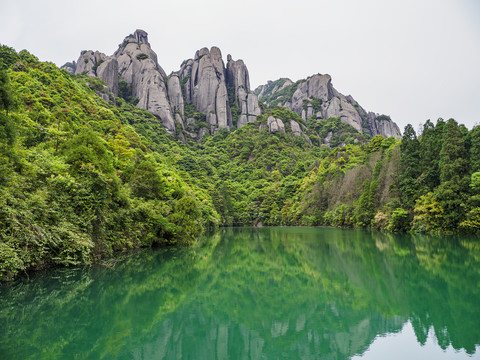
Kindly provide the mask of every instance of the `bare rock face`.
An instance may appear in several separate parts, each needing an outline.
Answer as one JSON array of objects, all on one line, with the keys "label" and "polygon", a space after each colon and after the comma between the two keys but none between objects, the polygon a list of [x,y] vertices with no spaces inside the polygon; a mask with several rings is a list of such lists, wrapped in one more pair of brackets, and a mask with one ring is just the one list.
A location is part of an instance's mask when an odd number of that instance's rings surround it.
[{"label": "bare rock face", "polygon": [[386,137],[392,136],[395,137],[399,137],[401,133],[399,128],[397,124],[391,120],[388,116],[382,115],[377,115],[372,112],[368,112],[367,122],[370,128],[375,129],[375,132],[381,134]]},{"label": "bare rock face", "polygon": [[228,95],[225,80],[225,69],[220,49],[213,47],[210,50],[203,48],[197,51],[193,60],[187,60],[179,71],[181,80],[186,79],[184,89],[186,100],[192,103],[201,112],[206,114],[207,120],[213,131],[217,128],[229,128],[231,125],[231,116],[228,101]]},{"label": "bare rock face", "polygon": [[176,111],[180,114],[183,119],[184,115],[184,102],[179,78],[177,74],[173,74],[167,79],[168,98],[169,98],[174,112]]},{"label": "bare rock face", "polygon": [[[240,111],[236,126],[240,127],[256,120],[256,116],[261,114],[258,99],[250,90],[248,70],[242,60],[234,61],[229,54],[226,68],[219,48],[213,47],[211,49],[203,48],[197,51],[194,58],[183,62],[178,73],[180,81],[183,86],[184,101],[193,104],[199,112],[204,113],[211,133],[215,133],[220,127],[229,129],[233,127],[232,106],[236,106]],[[236,99],[232,105],[228,99]]]},{"label": "bare rock face", "polygon": [[333,96],[331,81],[331,77],[328,75],[320,75],[318,74],[311,77],[306,81],[299,84],[290,101],[289,106],[290,110],[294,111],[299,114],[301,114],[303,109],[304,100],[313,99],[320,99],[324,102],[328,102]]},{"label": "bare rock face", "polygon": [[73,62],[68,62],[61,66],[60,69],[67,71],[67,73],[71,74],[71,75],[75,74],[76,69],[77,65],[75,61],[71,61]]},{"label": "bare rock face", "polygon": [[116,96],[118,93],[118,64],[115,58],[106,55],[100,52],[88,50],[89,51],[82,51],[75,68],[75,74],[85,74],[90,77],[98,77],[107,84],[112,93]]},{"label": "bare rock face", "polygon": [[[309,119],[314,116],[318,119],[334,117],[339,119],[343,122],[350,125],[359,132],[366,132],[373,136],[376,135],[400,137],[401,133],[398,127],[390,118],[383,116],[379,118],[374,113],[368,113],[350,96],[346,96],[340,93],[333,87],[330,75],[326,75],[316,74],[306,79],[294,83],[287,79],[280,79],[259,87],[254,91],[258,95],[260,100],[274,103],[284,106],[300,115],[304,121]],[[293,95],[285,97],[285,93]],[[292,91],[286,91],[288,87]]]},{"label": "bare rock face", "polygon": [[247,93],[251,91],[250,90],[249,75],[248,70],[243,61],[244,60],[236,60],[238,61],[233,60],[231,55],[227,55],[227,77],[228,85],[231,86],[235,93],[235,97],[238,98],[238,90],[242,87]]},{"label": "bare rock face", "polygon": [[178,73],[180,80],[184,83],[183,88],[183,93],[185,97],[185,101],[191,103],[192,101],[191,95],[192,91],[191,84],[190,78],[191,79],[193,65],[194,61],[193,59],[190,59],[183,62],[180,69]]},{"label": "bare rock face", "polygon": [[250,86],[248,69],[242,60],[233,60],[230,54],[227,59],[226,77],[227,75],[227,86],[234,92],[236,104],[240,110],[240,116],[237,124],[237,128],[246,125],[245,118],[247,122],[252,122],[256,120],[256,116],[261,114],[261,110],[258,104],[258,99],[256,95],[250,91]]},{"label": "bare rock face", "polygon": [[303,134],[303,133],[301,129],[299,124],[294,120],[290,120],[290,124],[292,131],[293,135],[298,135],[298,136]]},{"label": "bare rock face", "polygon": [[[119,89],[119,80],[124,81],[130,86],[126,91],[124,87],[121,92],[132,91],[126,95],[132,98],[138,98],[137,106],[150,112],[160,118],[169,134],[175,134],[185,141],[184,135],[187,135],[194,139],[200,139],[208,130],[212,135],[222,128],[230,129],[233,127],[232,106],[236,106],[235,112],[238,127],[255,121],[257,116],[261,114],[257,96],[250,91],[249,74],[243,60],[234,61],[229,54],[227,67],[225,66],[220,49],[214,46],[210,49],[204,48],[197,51],[194,58],[183,62],[179,71],[173,73],[168,77],[158,62],[156,53],[151,49],[146,31],[138,30],[126,37],[112,57],[96,51],[83,51],[77,63],[65,64],[64,69],[77,74],[81,73],[91,77],[99,77],[106,82],[111,93],[117,96]],[[205,123],[201,124],[203,116],[191,118],[191,107],[187,108],[189,119],[185,119],[187,104],[194,105],[196,111],[205,114]],[[179,124],[182,129],[175,129]],[[202,131],[195,130],[200,126]],[[230,104],[233,98],[235,103]]]},{"label": "bare rock face", "polygon": [[111,57],[107,57],[102,63],[97,66],[96,72],[97,76],[104,81],[111,90],[116,97],[118,94],[118,63],[115,59]]},{"label": "bare rock face", "polygon": [[162,121],[168,133],[175,133],[175,123],[173,115],[173,111],[169,101],[167,87],[165,83],[166,74],[158,63],[156,54],[150,47],[148,40],[148,34],[142,30],[136,30],[134,34],[126,37],[114,55],[118,63],[119,74],[132,88],[132,96],[139,99],[137,106],[151,112],[162,120]]},{"label": "bare rock face", "polygon": [[273,94],[284,89],[285,88],[293,84],[293,83],[290,79],[286,78],[282,78],[275,81],[268,81],[266,85],[261,85],[255,89],[254,94],[260,99],[269,94]]}]

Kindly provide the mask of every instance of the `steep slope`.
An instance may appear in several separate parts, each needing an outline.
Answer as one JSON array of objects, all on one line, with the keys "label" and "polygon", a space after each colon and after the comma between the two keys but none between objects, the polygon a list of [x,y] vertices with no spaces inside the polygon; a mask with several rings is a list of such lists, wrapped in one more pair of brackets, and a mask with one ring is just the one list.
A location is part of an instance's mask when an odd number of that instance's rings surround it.
[{"label": "steep slope", "polygon": [[[50,63],[41,63],[26,51],[21,56],[12,49],[0,45],[0,53],[8,52],[13,60],[5,64],[0,62],[0,78],[3,89],[6,85],[13,100],[5,111],[0,107],[0,280],[7,279],[18,272],[47,265],[68,265],[86,263],[118,250],[155,244],[173,244],[192,241],[194,235],[205,226],[209,227],[218,221],[210,195],[186,180],[168,160],[164,153],[182,144],[168,136],[157,118],[147,111],[136,108],[119,98],[115,106],[107,103],[97,96],[94,91],[103,91],[105,85],[97,78],[78,75],[73,77]],[[154,125],[155,143],[163,143],[163,151],[152,152],[152,140],[137,133],[131,123]]]},{"label": "steep slope", "polygon": [[271,81],[264,85],[259,86],[254,92],[270,109],[278,105],[283,106],[299,114],[306,121],[311,118],[318,119],[338,118],[343,122],[353,127],[359,132],[365,132],[371,136],[380,135],[387,137],[393,136],[397,138],[402,135],[397,125],[387,116],[365,111],[350,95],[346,96],[340,93],[333,87],[330,75],[326,75],[316,74],[306,79],[300,80],[294,83],[291,80],[283,78],[275,81]]}]

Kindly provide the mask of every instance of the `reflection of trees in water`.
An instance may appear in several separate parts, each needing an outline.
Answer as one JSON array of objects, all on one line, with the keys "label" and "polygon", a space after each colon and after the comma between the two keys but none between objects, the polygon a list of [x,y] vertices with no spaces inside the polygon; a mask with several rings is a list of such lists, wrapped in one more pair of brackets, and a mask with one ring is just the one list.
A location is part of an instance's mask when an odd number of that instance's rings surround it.
[{"label": "reflection of trees in water", "polygon": [[377,335],[399,331],[410,318],[419,342],[424,344],[432,326],[442,349],[450,346],[472,353],[480,339],[480,314],[479,299],[480,261],[478,242],[455,237],[448,238],[398,235],[331,229],[290,228],[224,229],[191,248],[172,250],[140,251],[106,267],[66,270],[34,275],[30,281],[22,280],[0,288],[0,323],[4,324],[0,338],[0,352],[12,358],[43,358],[60,358],[62,354],[82,354],[81,358],[107,358],[113,354],[118,358],[211,358],[249,359],[297,357],[308,359],[345,359],[364,351]]}]

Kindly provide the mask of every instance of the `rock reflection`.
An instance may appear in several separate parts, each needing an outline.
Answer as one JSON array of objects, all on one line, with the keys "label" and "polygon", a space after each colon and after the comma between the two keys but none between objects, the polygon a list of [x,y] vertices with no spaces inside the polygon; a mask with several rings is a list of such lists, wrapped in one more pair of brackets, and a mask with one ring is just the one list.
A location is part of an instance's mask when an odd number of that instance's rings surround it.
[{"label": "rock reflection", "polygon": [[377,336],[400,331],[406,322],[411,322],[419,344],[425,344],[430,328],[434,330],[439,346],[462,349],[471,355],[480,341],[480,258],[478,240],[462,237],[429,237],[331,229],[301,228],[263,228],[259,229],[224,229],[207,236],[195,246],[187,249],[147,250],[130,254],[110,266],[56,271],[24,279],[0,287],[0,353],[7,359],[45,358],[118,359],[348,359],[365,351]]}]

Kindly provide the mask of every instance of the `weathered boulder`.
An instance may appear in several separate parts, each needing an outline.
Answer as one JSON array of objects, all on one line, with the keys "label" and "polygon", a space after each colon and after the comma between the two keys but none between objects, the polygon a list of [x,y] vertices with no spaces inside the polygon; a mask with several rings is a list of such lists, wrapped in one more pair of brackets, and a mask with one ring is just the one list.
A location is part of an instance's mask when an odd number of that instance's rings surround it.
[{"label": "weathered boulder", "polygon": [[281,119],[277,119],[272,116],[269,116],[267,119],[268,131],[271,133],[276,133],[278,132],[285,133],[285,129],[283,121]]},{"label": "weathered boulder", "polygon": [[84,74],[90,77],[98,77],[106,83],[112,93],[116,96],[118,93],[118,64],[115,58],[106,55],[97,51],[87,50],[89,51],[84,50],[81,53],[75,67],[75,74]]},{"label": "weathered boulder", "polygon": [[290,126],[292,130],[292,134],[295,135],[302,135],[303,132],[302,131],[299,124],[294,120],[290,120]]}]

